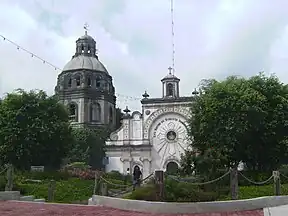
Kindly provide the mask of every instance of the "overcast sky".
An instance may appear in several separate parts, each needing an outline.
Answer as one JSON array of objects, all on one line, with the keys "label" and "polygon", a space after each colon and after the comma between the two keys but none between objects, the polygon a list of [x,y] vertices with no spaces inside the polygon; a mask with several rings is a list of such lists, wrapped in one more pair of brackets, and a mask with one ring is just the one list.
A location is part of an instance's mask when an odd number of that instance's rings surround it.
[{"label": "overcast sky", "polygon": [[[75,51],[75,42],[77,38],[84,34],[83,25],[87,21],[90,27],[89,34],[95,38],[99,52],[99,58],[112,75],[117,93],[129,97],[119,96],[116,103],[122,108],[128,103],[132,109],[140,108],[138,99],[146,89],[152,98],[161,96],[161,86],[160,79],[168,73],[167,69],[171,64],[171,33],[170,0],[17,0],[0,0],[0,34],[6,37],[61,68],[70,60]],[[193,90],[203,78],[212,78],[221,79],[232,74],[237,75],[250,76],[262,71],[269,73],[274,73],[284,82],[288,82],[288,0],[174,0],[175,12],[175,34],[176,64],[175,73],[181,80],[181,94],[185,96],[190,95]],[[17,88],[32,89],[43,89],[52,95],[56,82],[57,76],[60,72],[34,58],[22,51],[18,51],[16,47],[0,39],[0,96]]]}]

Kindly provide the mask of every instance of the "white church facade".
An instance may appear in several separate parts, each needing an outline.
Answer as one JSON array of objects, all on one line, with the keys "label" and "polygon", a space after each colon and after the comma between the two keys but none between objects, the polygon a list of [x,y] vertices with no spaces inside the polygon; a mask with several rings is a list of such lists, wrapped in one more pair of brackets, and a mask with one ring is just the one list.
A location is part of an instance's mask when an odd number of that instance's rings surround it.
[{"label": "white church facade", "polygon": [[160,169],[165,171],[169,167],[179,167],[181,156],[188,147],[190,142],[187,133],[187,120],[190,114],[190,107],[193,97],[180,97],[179,86],[180,79],[173,75],[170,68],[169,74],[161,80],[162,84],[162,98],[149,98],[149,95],[145,92],[141,101],[142,105],[142,112],[135,111],[130,114],[130,110],[126,107],[121,127],[110,135],[110,139],[106,143],[106,154],[108,158],[108,163],[105,168],[107,172],[114,170],[125,173],[128,167],[132,172],[136,165],[142,170],[144,178],[156,170]]}]

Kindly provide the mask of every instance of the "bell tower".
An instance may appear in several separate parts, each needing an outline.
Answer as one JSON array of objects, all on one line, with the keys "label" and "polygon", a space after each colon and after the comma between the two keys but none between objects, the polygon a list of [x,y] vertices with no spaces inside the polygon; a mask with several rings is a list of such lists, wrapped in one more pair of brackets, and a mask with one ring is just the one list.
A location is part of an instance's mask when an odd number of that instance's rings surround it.
[{"label": "bell tower", "polygon": [[180,93],[179,92],[179,85],[180,79],[178,78],[174,75],[172,73],[173,68],[171,67],[168,68],[169,72],[167,76],[166,76],[161,80],[162,84],[162,97],[165,98],[179,98]]}]

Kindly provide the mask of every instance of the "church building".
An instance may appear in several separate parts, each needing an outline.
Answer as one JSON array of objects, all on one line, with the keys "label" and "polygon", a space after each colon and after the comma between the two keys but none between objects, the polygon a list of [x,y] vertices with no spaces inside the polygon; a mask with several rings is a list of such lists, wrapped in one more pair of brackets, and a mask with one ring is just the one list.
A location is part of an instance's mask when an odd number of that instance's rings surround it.
[{"label": "church building", "polygon": [[86,27],[85,35],[79,38],[76,42],[76,51],[72,58],[64,67],[63,71],[59,74],[57,84],[55,88],[55,93],[59,98],[60,102],[67,106],[69,111],[71,124],[75,127],[83,127],[85,126],[91,128],[107,127],[111,129],[115,128],[116,120],[116,102],[115,89],[113,85],[112,78],[105,67],[100,61],[96,52],[96,42],[92,37],[87,34],[87,30]]},{"label": "church building", "polygon": [[[187,136],[187,126],[186,121],[190,114],[190,103],[194,97],[181,97],[179,87],[180,79],[175,76],[170,66],[168,75],[161,80],[162,84],[162,98],[150,98],[147,92],[144,93],[141,101],[142,107],[142,112],[136,111],[132,112],[126,107],[121,127],[112,133],[106,143],[106,155],[108,158],[105,163],[107,172],[114,170],[125,173],[128,168],[132,171],[137,166],[142,170],[144,178],[158,169],[165,170],[170,169],[176,170],[180,165],[181,155],[189,145],[189,140]],[[55,91],[61,103],[68,107],[71,123],[75,127],[87,127],[92,128],[107,127],[114,130],[116,122],[116,102],[115,89],[113,85],[112,78],[105,67],[98,58],[95,40],[85,32],[85,35],[79,38],[76,42],[76,51],[72,58],[65,66],[62,72],[59,74]]]},{"label": "church building", "polygon": [[169,68],[169,74],[162,79],[162,98],[150,98],[146,91],[143,95],[143,99],[141,100],[142,108],[142,112],[136,111],[132,112],[126,107],[122,125],[118,130],[113,132],[110,136],[110,140],[106,141],[106,153],[109,162],[106,166],[106,172],[114,170],[125,173],[128,167],[132,171],[137,166],[141,169],[143,173],[144,178],[158,169],[164,170],[177,169],[180,165],[181,154],[186,150],[189,144],[189,140],[187,136],[187,125],[186,121],[190,114],[190,105],[193,97],[180,97],[179,85],[180,79],[171,73],[172,68]]}]

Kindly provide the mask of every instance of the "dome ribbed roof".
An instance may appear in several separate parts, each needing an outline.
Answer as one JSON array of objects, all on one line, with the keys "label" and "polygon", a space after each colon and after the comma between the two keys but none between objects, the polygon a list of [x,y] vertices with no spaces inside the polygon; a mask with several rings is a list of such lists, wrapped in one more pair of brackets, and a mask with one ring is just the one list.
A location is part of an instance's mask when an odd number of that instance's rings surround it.
[{"label": "dome ribbed roof", "polygon": [[64,66],[63,71],[78,70],[85,69],[99,71],[103,72],[108,73],[108,72],[104,65],[94,56],[79,55],[74,57]]}]

